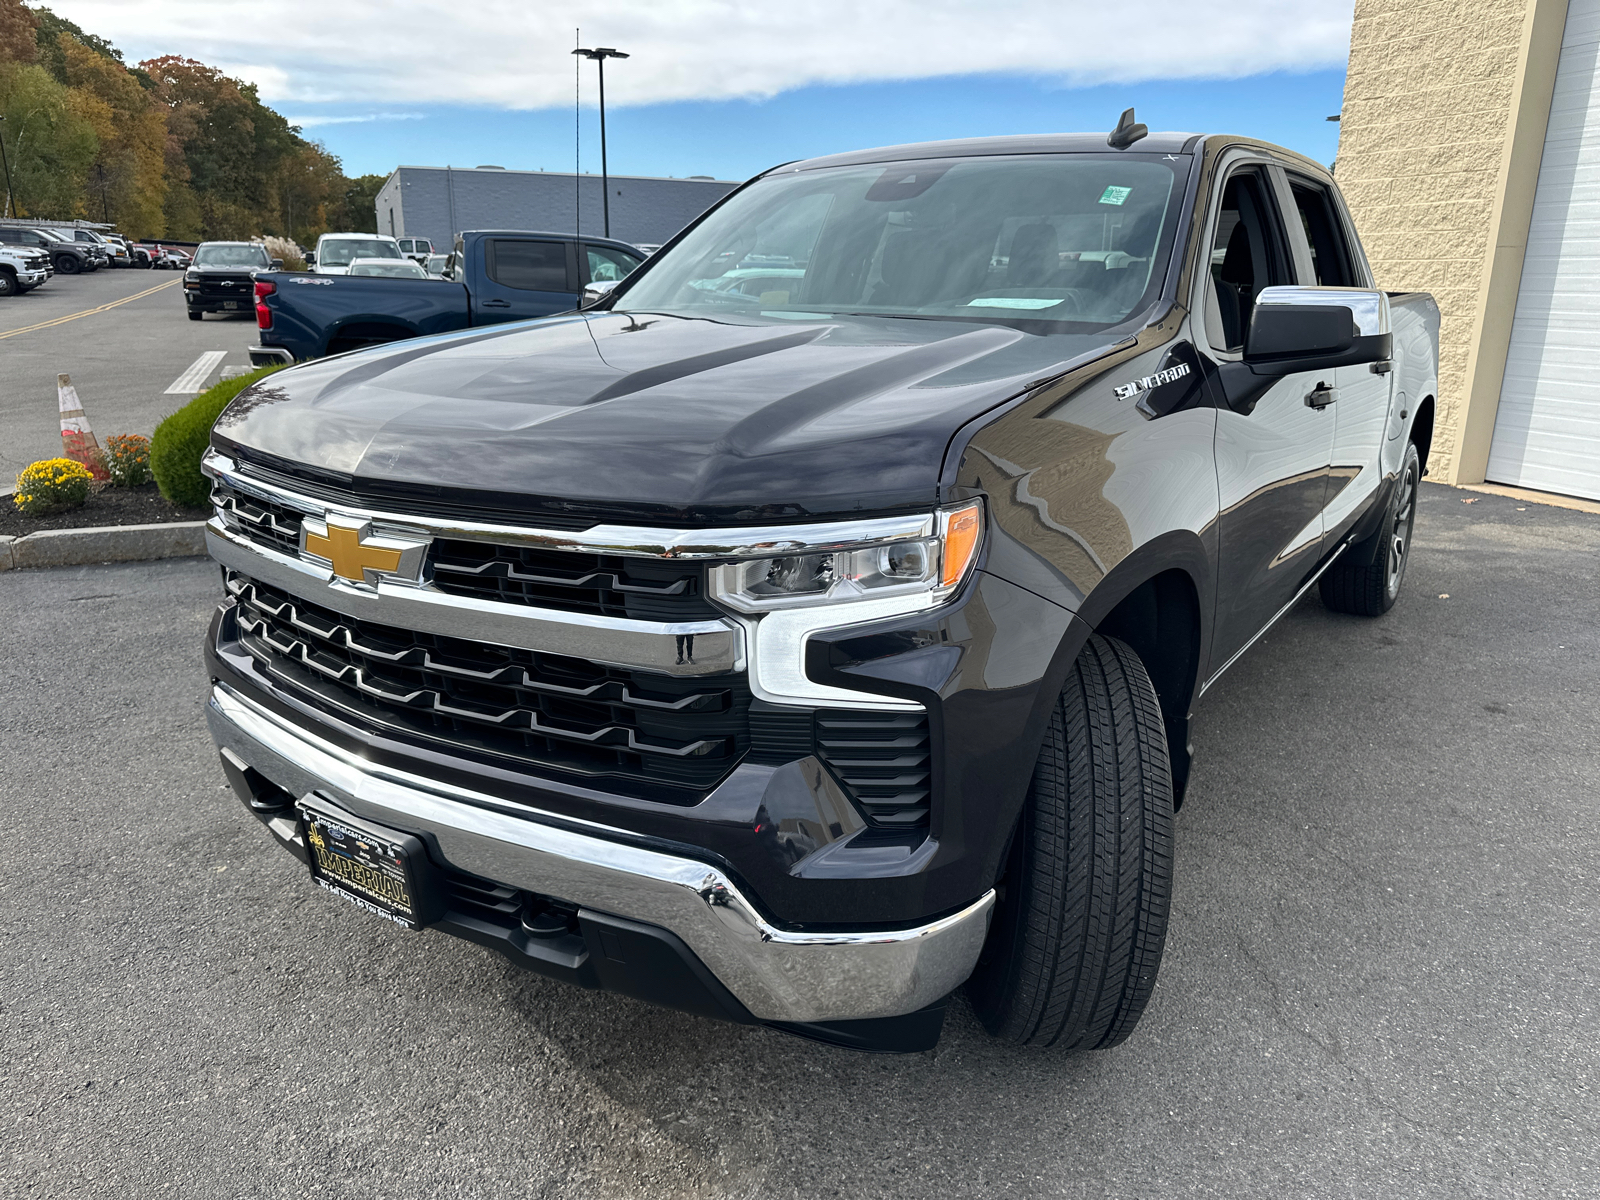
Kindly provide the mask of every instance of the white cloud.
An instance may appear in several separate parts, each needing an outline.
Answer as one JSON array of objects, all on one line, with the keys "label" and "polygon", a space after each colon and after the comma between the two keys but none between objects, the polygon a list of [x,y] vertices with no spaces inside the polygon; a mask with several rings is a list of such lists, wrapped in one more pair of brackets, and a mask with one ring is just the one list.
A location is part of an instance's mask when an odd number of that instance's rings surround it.
[{"label": "white cloud", "polygon": [[[1237,76],[1277,70],[1307,70],[1341,65],[1347,56],[1352,0],[1149,0],[1136,4],[1083,0],[793,0],[784,4],[743,0],[477,0],[466,6],[455,0],[277,0],[53,0],[53,9],[124,48],[130,59],[171,52],[223,64],[249,47],[249,75],[268,102],[450,103],[521,109],[567,106],[573,99],[573,27],[582,26],[586,45],[613,45],[633,55],[607,69],[607,104],[764,97],[801,86],[1000,72],[1053,78],[1067,84]],[[584,63],[584,97],[594,99],[594,67]]]},{"label": "white cloud", "polygon": [[418,120],[425,119],[425,114],[419,113],[368,113],[370,114],[333,116],[324,115],[302,116],[289,116],[285,118],[289,124],[304,129],[330,125],[369,123],[379,121],[402,120]]}]

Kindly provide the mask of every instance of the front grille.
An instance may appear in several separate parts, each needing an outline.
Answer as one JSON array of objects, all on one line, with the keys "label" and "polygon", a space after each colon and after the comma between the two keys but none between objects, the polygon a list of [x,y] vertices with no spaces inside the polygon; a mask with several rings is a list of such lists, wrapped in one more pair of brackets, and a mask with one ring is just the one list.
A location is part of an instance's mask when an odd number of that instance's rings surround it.
[{"label": "front grille", "polygon": [[[429,547],[428,562],[434,587],[443,592],[505,603],[534,606],[557,611],[655,621],[688,621],[714,619],[722,615],[705,596],[701,566],[674,561],[513,546],[457,539],[435,539]],[[297,556],[302,513],[286,505],[245,493],[217,480],[212,489],[213,504],[236,517],[235,528],[256,545]]]},{"label": "front grille", "polygon": [[928,822],[931,781],[931,751],[926,714],[918,713],[824,710],[815,712],[816,752],[838,778],[872,824],[888,828],[912,828]]},{"label": "front grille", "polygon": [[286,506],[238,491],[219,481],[214,481],[211,494],[212,503],[221,511],[232,514],[235,527],[249,540],[258,545],[292,556],[298,554],[301,513]]},{"label": "front grille", "polygon": [[703,596],[701,567],[680,562],[510,546],[472,541],[440,539],[433,542],[430,553],[434,586],[447,593],[573,612],[661,621],[715,618],[722,614]]},{"label": "front grille", "polygon": [[199,281],[198,294],[205,299],[236,300],[242,301],[253,298],[253,280],[247,276],[224,280],[202,277]]},{"label": "front grille", "polygon": [[657,798],[689,805],[723,778],[747,749],[749,692],[742,675],[681,678],[606,666],[578,659],[410,631],[351,618],[230,572],[227,587],[236,600],[240,645],[275,681],[336,711],[410,738],[564,774],[630,779]]}]

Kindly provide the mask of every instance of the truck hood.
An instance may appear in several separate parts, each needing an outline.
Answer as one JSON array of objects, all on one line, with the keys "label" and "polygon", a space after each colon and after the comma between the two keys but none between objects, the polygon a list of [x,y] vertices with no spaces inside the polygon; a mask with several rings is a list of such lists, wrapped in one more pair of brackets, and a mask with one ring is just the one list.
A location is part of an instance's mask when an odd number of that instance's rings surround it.
[{"label": "truck hood", "polygon": [[1037,381],[1104,352],[1106,335],[1032,334],[1002,325],[884,318],[841,318],[804,322],[599,313],[538,321],[400,343],[303,365],[263,380],[236,399],[214,427],[218,448],[255,462],[372,498],[400,498],[561,515],[567,524],[633,516],[671,525],[925,510],[935,502],[943,458],[952,436],[965,422]]}]

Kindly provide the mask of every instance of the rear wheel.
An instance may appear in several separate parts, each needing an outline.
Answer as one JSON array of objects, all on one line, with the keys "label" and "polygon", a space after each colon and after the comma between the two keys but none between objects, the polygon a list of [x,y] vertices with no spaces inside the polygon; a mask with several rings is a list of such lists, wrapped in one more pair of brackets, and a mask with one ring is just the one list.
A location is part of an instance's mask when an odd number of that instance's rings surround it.
[{"label": "rear wheel", "polygon": [[203,312],[196,310],[190,310],[187,315],[189,320],[194,321],[201,321],[203,318]]},{"label": "rear wheel", "polygon": [[990,1032],[1009,1041],[1086,1049],[1116,1046],[1132,1032],[1152,993],[1164,947],[1172,877],[1172,784],[1162,716],[1157,696],[1139,656],[1118,640],[1092,636],[1080,655],[1055,707],[1010,852],[991,931],[969,988],[977,1012]]},{"label": "rear wheel", "polygon": [[1415,443],[1408,443],[1390,502],[1377,529],[1367,539],[1346,549],[1318,582],[1322,601],[1329,610],[1363,616],[1378,616],[1388,611],[1398,598],[1411,548],[1415,521],[1418,486],[1421,474],[1420,459]]}]

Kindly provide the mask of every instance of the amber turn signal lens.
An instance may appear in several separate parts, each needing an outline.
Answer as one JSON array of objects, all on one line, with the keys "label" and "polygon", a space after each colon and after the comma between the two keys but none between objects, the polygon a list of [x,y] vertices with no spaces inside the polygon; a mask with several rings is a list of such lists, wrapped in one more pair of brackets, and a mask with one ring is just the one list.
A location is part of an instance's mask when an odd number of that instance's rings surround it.
[{"label": "amber turn signal lens", "polygon": [[961,581],[976,555],[982,527],[982,505],[976,503],[950,513],[945,518],[942,583],[946,587],[952,587]]}]

